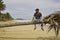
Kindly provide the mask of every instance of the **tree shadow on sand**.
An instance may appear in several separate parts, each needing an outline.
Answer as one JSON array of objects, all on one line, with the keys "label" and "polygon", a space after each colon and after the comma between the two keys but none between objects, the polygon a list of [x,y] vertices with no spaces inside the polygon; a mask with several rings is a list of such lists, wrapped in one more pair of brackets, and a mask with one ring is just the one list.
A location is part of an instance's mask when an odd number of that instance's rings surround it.
[{"label": "tree shadow on sand", "polygon": [[52,37],[38,37],[37,40],[60,40],[60,38],[58,37],[50,36]]},{"label": "tree shadow on sand", "polygon": [[7,37],[0,37],[0,38],[5,39],[14,39],[25,40],[60,40],[60,38],[58,36],[57,38],[52,36],[53,37],[44,37],[32,38],[19,38]]}]

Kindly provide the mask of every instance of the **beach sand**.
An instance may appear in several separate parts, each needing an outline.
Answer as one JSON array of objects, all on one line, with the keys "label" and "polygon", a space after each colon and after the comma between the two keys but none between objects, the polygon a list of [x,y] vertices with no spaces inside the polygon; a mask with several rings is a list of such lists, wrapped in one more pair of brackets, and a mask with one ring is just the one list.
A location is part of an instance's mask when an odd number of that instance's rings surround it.
[{"label": "beach sand", "polygon": [[[20,26],[13,26],[0,28],[0,40],[60,40],[60,36],[59,36],[56,38],[54,31],[55,30],[51,30],[48,34],[47,29],[46,27],[44,27],[44,31],[42,31],[40,25],[39,27],[38,25],[36,30],[34,30],[34,26],[32,25],[22,25]],[[16,20],[18,21],[13,21],[16,22],[22,22],[19,20],[20,21]],[[0,24],[2,23],[1,21]],[[13,22],[12,20],[11,22]],[[10,21],[9,22],[10,24]],[[24,21],[23,20],[23,22],[24,22]],[[6,21],[6,23],[7,23],[7,22]]]},{"label": "beach sand", "polygon": [[[48,33],[46,29],[44,30],[46,31],[43,31],[39,28],[38,27],[35,31],[33,28],[35,27],[32,25],[26,25],[22,26],[18,26],[10,27],[0,28],[0,40],[55,40],[56,39],[57,40],[55,37],[55,34],[53,30]],[[59,40],[60,38],[59,36],[58,39]]]}]

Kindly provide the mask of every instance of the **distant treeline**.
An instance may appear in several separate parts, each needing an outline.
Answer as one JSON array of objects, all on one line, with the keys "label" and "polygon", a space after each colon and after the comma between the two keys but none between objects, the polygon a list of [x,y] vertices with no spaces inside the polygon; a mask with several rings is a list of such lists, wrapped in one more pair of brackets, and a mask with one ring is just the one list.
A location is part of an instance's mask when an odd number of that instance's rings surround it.
[{"label": "distant treeline", "polygon": [[8,13],[3,14],[5,13],[0,13],[0,21],[2,21],[13,20],[13,19],[9,13],[7,12]]}]

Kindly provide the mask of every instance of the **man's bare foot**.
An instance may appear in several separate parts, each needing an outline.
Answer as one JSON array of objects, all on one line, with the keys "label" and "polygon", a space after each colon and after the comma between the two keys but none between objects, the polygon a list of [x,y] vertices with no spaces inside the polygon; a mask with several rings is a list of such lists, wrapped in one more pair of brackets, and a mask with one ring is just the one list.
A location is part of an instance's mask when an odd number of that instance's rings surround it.
[{"label": "man's bare foot", "polygon": [[36,30],[36,28],[33,29]]}]

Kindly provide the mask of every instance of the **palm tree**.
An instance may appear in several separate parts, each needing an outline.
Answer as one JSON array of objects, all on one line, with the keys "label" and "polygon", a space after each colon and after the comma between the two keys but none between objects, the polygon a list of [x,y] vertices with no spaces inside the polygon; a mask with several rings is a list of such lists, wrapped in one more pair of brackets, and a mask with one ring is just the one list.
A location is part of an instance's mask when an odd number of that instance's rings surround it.
[{"label": "palm tree", "polygon": [[44,18],[43,20],[45,24],[48,23],[50,24],[49,28],[48,32],[49,31],[53,28],[54,28],[56,35],[57,36],[58,36],[60,27],[60,11],[58,11],[45,17]]},{"label": "palm tree", "polygon": [[0,20],[4,19],[3,18],[1,11],[5,10],[6,6],[2,0],[0,0]]},{"label": "palm tree", "polygon": [[1,12],[1,11],[5,10],[6,6],[2,0],[0,0],[0,14]]}]

